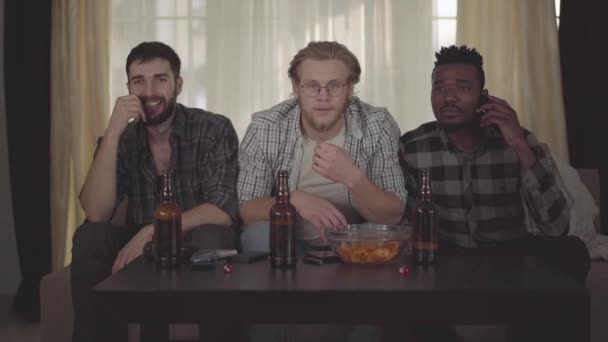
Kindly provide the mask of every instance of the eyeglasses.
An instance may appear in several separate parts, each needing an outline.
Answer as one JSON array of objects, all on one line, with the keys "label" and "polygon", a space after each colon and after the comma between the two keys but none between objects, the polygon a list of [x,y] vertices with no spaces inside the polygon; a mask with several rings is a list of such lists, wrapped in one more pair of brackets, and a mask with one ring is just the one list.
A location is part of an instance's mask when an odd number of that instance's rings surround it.
[{"label": "eyeglasses", "polygon": [[326,89],[326,90],[330,97],[336,97],[342,95],[344,88],[347,84],[330,83],[326,86],[323,87],[316,83],[309,83],[301,86],[305,95],[310,97],[314,97],[318,96],[322,89]]}]

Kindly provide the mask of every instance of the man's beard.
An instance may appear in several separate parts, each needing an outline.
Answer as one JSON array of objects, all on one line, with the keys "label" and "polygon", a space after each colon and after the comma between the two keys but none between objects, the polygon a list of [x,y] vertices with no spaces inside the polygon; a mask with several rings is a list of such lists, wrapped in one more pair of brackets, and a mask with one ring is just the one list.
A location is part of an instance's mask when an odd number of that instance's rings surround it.
[{"label": "man's beard", "polygon": [[[163,123],[170,118],[175,111],[176,107],[176,98],[177,94],[175,94],[167,102],[164,110],[157,117],[150,119],[143,123],[146,126],[155,126],[159,125]],[[141,103],[146,103],[143,99]]]},{"label": "man's beard", "polygon": [[[455,123],[444,123],[438,120],[437,121],[439,125],[444,131],[449,132],[454,132],[462,130],[467,130],[476,131],[480,129],[480,120],[481,116],[475,113],[474,113],[472,117],[461,122]],[[452,108],[456,108],[462,113],[462,109],[452,106],[447,106]],[[443,106],[440,110],[444,110]]]},{"label": "man's beard", "polygon": [[[330,130],[337,125],[339,121],[343,118],[347,108],[351,101],[347,101],[344,105],[340,106],[337,111],[338,115],[330,121],[325,121],[315,120],[312,114],[302,112],[301,120],[304,120],[312,128],[316,131],[320,133],[326,132]],[[301,110],[303,107],[298,98],[297,102]]]},{"label": "man's beard", "polygon": [[469,129],[474,130],[479,127],[479,121],[474,119],[470,119],[459,123],[451,124],[447,124],[439,122],[438,122],[440,127],[445,131],[448,132],[453,132],[465,129]]}]

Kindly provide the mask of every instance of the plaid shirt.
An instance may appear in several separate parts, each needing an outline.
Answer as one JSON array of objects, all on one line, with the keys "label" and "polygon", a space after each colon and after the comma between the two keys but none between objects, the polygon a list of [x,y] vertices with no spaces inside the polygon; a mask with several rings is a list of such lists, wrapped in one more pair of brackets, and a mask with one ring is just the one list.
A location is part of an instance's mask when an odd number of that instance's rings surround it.
[{"label": "plaid shirt", "polygon": [[479,247],[500,241],[518,239],[527,234],[525,205],[532,219],[545,235],[562,235],[568,230],[570,207],[557,182],[552,160],[535,136],[525,129],[524,132],[527,142],[538,160],[529,170],[521,170],[518,157],[513,149],[507,145],[497,131],[490,129],[486,131],[486,136],[477,150],[470,153],[463,153],[448,141],[444,131],[439,128],[436,122],[429,122],[401,136],[400,161],[404,170],[406,187],[410,196],[406,213],[410,213],[418,195],[418,171],[423,168],[430,168],[432,183],[431,187],[433,200],[436,206],[441,239],[448,240],[463,247]]},{"label": "plaid shirt", "polygon": [[[268,197],[274,195],[275,177],[278,170],[290,170],[289,179],[289,191],[296,191],[303,151],[303,137],[300,127],[300,109],[295,100],[291,99],[283,102],[266,111],[255,113],[240,146],[239,157],[239,172],[237,188],[240,203],[257,198]],[[404,204],[407,198],[402,173],[398,159],[399,128],[391,115],[386,109],[373,107],[354,97],[347,109],[344,149],[358,167],[380,188],[396,195]],[[351,205],[356,208],[349,190],[344,185],[344,190]]]},{"label": "plaid shirt", "polygon": [[[185,211],[204,203],[212,204],[221,209],[236,223],[238,216],[238,205],[235,189],[237,169],[238,138],[230,120],[226,117],[199,109],[186,107],[178,103],[169,143],[172,150],[169,169],[172,173],[173,187],[177,202],[181,209]],[[159,189],[162,177],[157,176],[153,156],[148,145],[146,129],[142,124],[133,124],[128,126],[121,136],[118,148],[117,177],[117,206],[125,194],[128,199],[126,222],[128,226],[139,226],[153,222],[153,214],[159,203]]]}]

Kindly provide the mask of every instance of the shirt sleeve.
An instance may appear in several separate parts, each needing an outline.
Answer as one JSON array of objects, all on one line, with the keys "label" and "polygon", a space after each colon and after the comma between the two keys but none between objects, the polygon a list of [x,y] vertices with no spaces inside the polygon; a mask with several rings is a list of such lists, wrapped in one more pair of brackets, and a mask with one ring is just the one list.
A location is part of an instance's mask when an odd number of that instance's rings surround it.
[{"label": "shirt sleeve", "polygon": [[[125,148],[123,143],[122,145],[122,137],[119,142],[117,155],[116,168],[116,196],[114,206],[112,213],[112,218],[113,218],[125,195],[126,191],[126,185],[128,181],[128,174],[126,164],[124,160],[124,151],[120,150]],[[97,153],[103,139],[103,136],[99,136],[97,140],[96,146],[93,157],[94,158],[96,157]]]},{"label": "shirt sleeve", "polygon": [[550,155],[538,141],[533,134],[526,132],[528,144],[537,158],[537,162],[529,169],[522,171],[522,195],[532,217],[537,225],[545,235],[556,236],[565,234],[568,230],[570,214],[570,205],[562,192],[556,179],[557,175],[556,168]]},{"label": "shirt sleeve", "polygon": [[262,148],[263,129],[253,120],[247,130],[240,147],[239,156],[239,174],[237,184],[237,192],[240,205],[247,201],[258,198],[262,198],[271,196],[274,178],[272,169]]},{"label": "shirt sleeve", "polygon": [[238,203],[236,195],[236,180],[238,171],[237,167],[238,155],[238,138],[235,130],[230,120],[226,120],[224,125],[213,146],[204,148],[209,150],[209,157],[205,166],[204,188],[208,190],[204,192],[203,202],[214,205],[222,210],[231,218],[233,225],[236,225],[238,221]]},{"label": "shirt sleeve", "polygon": [[418,171],[410,165],[407,160],[404,145],[405,147],[405,141],[401,141],[399,144],[399,160],[403,174],[404,178],[404,185],[406,190],[407,196],[406,207],[404,213],[404,220],[411,220],[410,216],[414,207],[418,200],[417,198],[419,187],[417,181],[417,177]]},{"label": "shirt sleeve", "polygon": [[395,195],[399,198],[405,207],[407,199],[407,191],[405,187],[403,173],[399,161],[399,145],[400,131],[398,126],[390,114],[391,113],[387,113],[380,125],[379,134],[379,144],[375,154],[373,155],[371,165],[371,180],[382,189]]}]

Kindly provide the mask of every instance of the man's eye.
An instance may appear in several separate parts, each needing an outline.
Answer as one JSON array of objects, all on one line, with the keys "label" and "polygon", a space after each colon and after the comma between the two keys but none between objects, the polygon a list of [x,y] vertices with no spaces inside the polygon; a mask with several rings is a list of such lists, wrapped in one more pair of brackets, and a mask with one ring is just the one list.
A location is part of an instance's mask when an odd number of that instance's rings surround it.
[{"label": "man's eye", "polygon": [[467,92],[471,89],[470,88],[466,86],[462,86],[461,89],[463,92]]},{"label": "man's eye", "polygon": [[308,84],[304,86],[309,89],[315,90],[319,88],[319,85],[317,84]]}]

